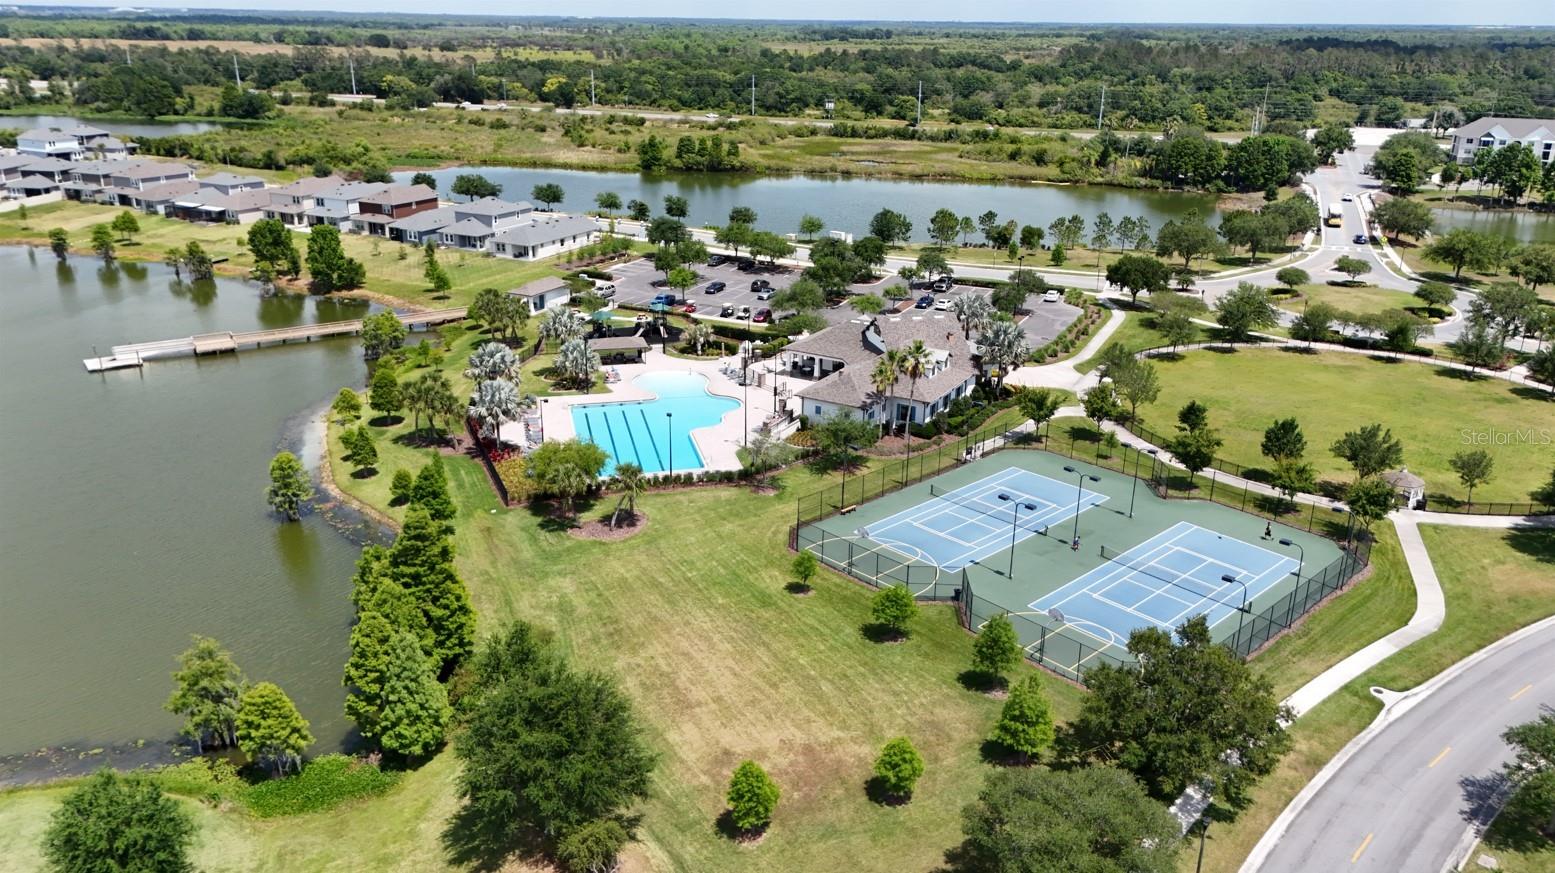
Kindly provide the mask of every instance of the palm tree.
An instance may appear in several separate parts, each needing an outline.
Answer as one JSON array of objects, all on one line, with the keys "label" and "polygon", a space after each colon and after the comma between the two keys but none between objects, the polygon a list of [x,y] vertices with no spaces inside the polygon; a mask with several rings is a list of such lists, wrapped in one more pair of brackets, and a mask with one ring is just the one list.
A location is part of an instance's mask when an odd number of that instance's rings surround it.
[{"label": "palm tree", "polygon": [[647,480],[640,465],[628,462],[617,465],[614,476],[621,493],[611,519],[610,528],[614,528],[623,505],[627,506],[627,512],[630,518],[636,518],[635,502],[647,489]]},{"label": "palm tree", "polygon": [[586,391],[592,387],[593,376],[600,369],[600,359],[597,353],[588,348],[587,341],[578,336],[567,340],[558,351],[555,365],[556,369],[568,382]]},{"label": "palm tree", "polygon": [[518,366],[517,357],[508,347],[500,343],[489,342],[481,345],[471,354],[464,375],[475,382],[488,381],[494,379],[510,379]]},{"label": "palm tree", "polygon": [[881,433],[883,437],[890,422],[887,407],[887,401],[902,372],[900,350],[890,349],[877,360],[870,377],[871,383],[881,410]]},{"label": "palm tree", "polygon": [[1029,355],[1030,351],[1023,329],[1012,321],[1000,320],[993,323],[980,337],[984,360],[998,368],[999,374],[997,383],[1001,394],[1007,372],[1023,363]]},{"label": "palm tree", "polygon": [[696,355],[701,355],[705,344],[714,337],[714,332],[711,326],[703,322],[694,322],[686,332],[685,337],[694,345]]},{"label": "palm tree", "polygon": [[437,428],[436,417],[446,412],[450,406],[454,407],[452,414],[458,414],[462,406],[453,393],[451,384],[446,376],[439,371],[429,371],[404,386],[404,398],[406,405],[413,413],[415,417],[414,430],[419,431],[419,415],[423,413],[428,415],[430,425],[435,432]]},{"label": "palm tree", "polygon": [[575,502],[577,497],[587,492],[594,484],[593,479],[575,464],[561,464],[546,483],[547,489],[561,499],[565,515],[575,518]]},{"label": "palm tree", "polygon": [[515,338],[522,330],[529,318],[530,312],[527,302],[510,295],[503,295],[503,299],[497,304],[487,316],[486,323],[496,336],[505,339]]},{"label": "palm tree", "polygon": [[[916,382],[926,374],[933,360],[933,353],[921,339],[914,340],[904,349],[900,350],[900,372],[910,380],[909,404],[915,404],[915,392]],[[908,441],[908,456],[912,454],[911,429],[911,415],[910,413],[907,427]]]},{"label": "palm tree", "polygon": [[988,298],[982,294],[969,294],[957,296],[952,305],[952,310],[964,328],[964,338],[970,339],[970,333],[975,330],[980,332],[986,327],[993,308]]},{"label": "palm tree", "polygon": [[519,416],[520,398],[517,387],[507,380],[496,379],[479,383],[468,407],[468,415],[478,423],[480,436],[498,441],[500,425],[514,420]]},{"label": "palm tree", "polygon": [[547,311],[540,321],[539,334],[541,341],[553,340],[560,345],[583,336],[587,330],[588,321],[582,314],[564,306]]}]

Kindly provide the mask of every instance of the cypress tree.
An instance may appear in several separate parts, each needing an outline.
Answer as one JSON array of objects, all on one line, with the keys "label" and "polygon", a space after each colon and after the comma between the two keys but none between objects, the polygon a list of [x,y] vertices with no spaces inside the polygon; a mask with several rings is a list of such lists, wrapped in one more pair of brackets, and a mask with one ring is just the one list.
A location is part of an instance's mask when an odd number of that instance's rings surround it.
[{"label": "cypress tree", "polygon": [[1038,675],[1033,674],[1014,686],[1002,709],[1001,717],[989,739],[1019,755],[1026,760],[1039,755],[1053,744],[1055,736],[1054,722]]},{"label": "cypress tree", "polygon": [[410,502],[412,506],[418,506],[425,509],[432,518],[439,521],[450,521],[455,517],[456,509],[449,493],[445,472],[439,455],[434,454],[432,458],[419,472],[411,489]]},{"label": "cypress tree", "polygon": [[474,636],[474,616],[465,587],[453,567],[453,549],[446,525],[432,519],[425,508],[417,505],[408,510],[403,527],[389,553],[389,574],[417,601],[432,633],[434,661],[446,669],[472,650]]},{"label": "cypress tree", "polygon": [[382,684],[376,738],[383,750],[414,758],[429,754],[442,744],[445,729],[451,714],[445,689],[437,680],[435,673],[436,665],[425,657],[415,637],[402,630],[394,635],[387,653],[388,658]]}]

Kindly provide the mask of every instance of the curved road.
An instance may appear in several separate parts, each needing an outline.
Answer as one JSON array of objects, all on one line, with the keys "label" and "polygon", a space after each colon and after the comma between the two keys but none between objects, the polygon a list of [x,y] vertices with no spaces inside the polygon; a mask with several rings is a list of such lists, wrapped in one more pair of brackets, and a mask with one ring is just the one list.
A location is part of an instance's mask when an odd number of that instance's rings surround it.
[{"label": "curved road", "polygon": [[1555,621],[1545,620],[1508,638],[1508,642],[1464,661],[1414,691],[1401,695],[1382,693],[1390,702],[1376,722],[1342,752],[1293,805],[1294,814],[1265,856],[1249,858],[1243,873],[1306,873],[1328,871],[1437,873],[1456,868],[1499,806],[1503,786],[1498,773],[1512,754],[1499,736],[1509,726],[1535,719],[1544,707],[1555,705]]}]

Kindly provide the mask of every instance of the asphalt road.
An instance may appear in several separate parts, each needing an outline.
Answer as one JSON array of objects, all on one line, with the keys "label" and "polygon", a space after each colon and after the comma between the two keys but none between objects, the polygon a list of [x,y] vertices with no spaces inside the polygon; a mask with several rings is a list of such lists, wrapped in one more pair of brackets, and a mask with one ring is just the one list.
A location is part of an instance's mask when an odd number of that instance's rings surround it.
[{"label": "asphalt road", "polygon": [[1511,643],[1451,677],[1426,694],[1405,697],[1383,711],[1384,726],[1359,748],[1307,802],[1260,865],[1254,868],[1259,873],[1301,873],[1347,871],[1358,873],[1438,873],[1459,862],[1498,806],[1503,786],[1498,774],[1511,753],[1499,736],[1509,726],[1535,719],[1543,707],[1555,705],[1555,679],[1549,668],[1555,661],[1555,624]]}]

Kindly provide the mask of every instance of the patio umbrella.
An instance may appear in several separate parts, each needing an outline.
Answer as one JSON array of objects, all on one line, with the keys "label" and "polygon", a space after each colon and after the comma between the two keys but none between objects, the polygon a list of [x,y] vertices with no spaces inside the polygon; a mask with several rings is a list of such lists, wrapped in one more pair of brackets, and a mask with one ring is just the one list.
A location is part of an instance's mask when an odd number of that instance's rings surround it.
[{"label": "patio umbrella", "polygon": [[599,310],[592,313],[590,317],[590,321],[600,323],[608,322],[612,317],[610,310]]}]

